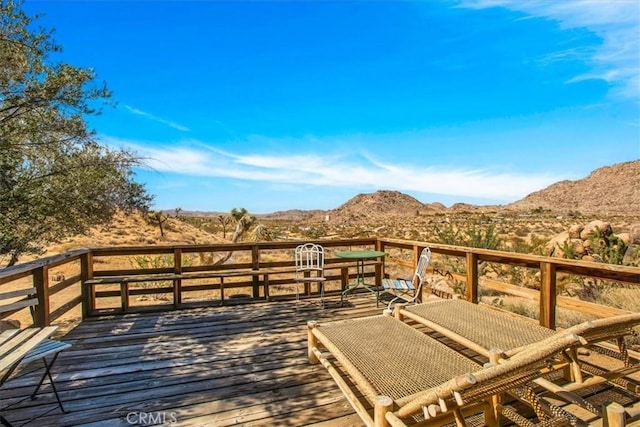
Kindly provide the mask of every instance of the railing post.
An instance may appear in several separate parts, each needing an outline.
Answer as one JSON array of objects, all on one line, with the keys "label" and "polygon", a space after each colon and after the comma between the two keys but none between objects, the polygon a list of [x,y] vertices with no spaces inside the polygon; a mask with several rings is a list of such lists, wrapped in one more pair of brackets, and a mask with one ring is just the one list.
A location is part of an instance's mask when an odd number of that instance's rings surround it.
[{"label": "railing post", "polygon": [[[383,255],[381,265],[376,265],[376,286],[381,286],[382,280],[385,276],[385,258]],[[385,244],[377,238],[375,248],[376,251],[385,252]]]},{"label": "railing post", "polygon": [[[413,271],[415,271],[418,265],[420,258],[422,248],[414,244],[413,249],[413,254],[412,258],[413,258],[412,262],[413,266]],[[417,302],[421,303],[422,301],[422,294],[423,290],[421,287],[420,293],[416,298]],[[413,286],[416,286],[415,282]]]},{"label": "railing post", "polygon": [[540,325],[552,329],[556,329],[556,308],[557,298],[556,291],[557,283],[556,268],[555,264],[543,260],[540,264],[541,277],[540,300],[539,302],[540,306],[539,310],[540,316],[539,321]]},{"label": "railing post", "polygon": [[81,276],[81,280],[80,284],[81,288],[82,306],[82,318],[83,320],[90,316],[95,311],[95,290],[94,286],[90,286],[88,290],[84,282],[93,278],[93,251],[88,251],[88,252],[80,256]]},{"label": "railing post", "polygon": [[478,258],[476,253],[472,252],[466,252],[466,300],[475,303],[479,302],[478,301]]},{"label": "railing post", "polygon": [[34,319],[35,326],[42,327],[49,326],[50,324],[49,286],[48,273],[48,266],[44,266],[38,268],[33,271],[33,283],[37,292],[38,304],[35,308]]},{"label": "railing post", "polygon": [[[174,308],[177,309],[182,302],[182,283],[181,279],[173,279],[173,298]],[[174,248],[174,274],[182,274],[182,248]]]},{"label": "railing post", "polygon": [[[260,252],[258,244],[252,246],[252,270],[259,270],[260,266]],[[252,276],[253,298],[259,298],[259,275],[256,274]]]}]

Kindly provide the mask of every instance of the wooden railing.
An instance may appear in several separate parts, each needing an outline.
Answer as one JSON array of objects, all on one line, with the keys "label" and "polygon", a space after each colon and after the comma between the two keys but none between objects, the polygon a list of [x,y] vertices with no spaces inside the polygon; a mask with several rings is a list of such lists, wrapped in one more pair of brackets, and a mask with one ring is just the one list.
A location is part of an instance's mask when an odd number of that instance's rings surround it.
[{"label": "wooden railing", "polygon": [[432,253],[462,258],[465,264],[465,275],[453,274],[465,284],[465,299],[478,303],[480,277],[478,273],[479,262],[489,262],[513,266],[537,269],[540,273],[539,291],[493,280],[483,280],[483,286],[489,289],[511,295],[522,296],[539,301],[539,324],[555,330],[557,308],[561,307],[600,317],[624,313],[623,310],[557,295],[558,274],[572,274],[591,278],[595,278],[640,285],[640,268],[627,266],[579,261],[509,252],[394,239],[380,238],[378,242],[378,248],[383,251],[393,248],[412,249],[414,266],[422,249],[427,246],[431,249]]},{"label": "wooden railing", "polygon": [[[95,309],[101,299],[116,298],[123,303],[112,311],[141,311],[149,308],[142,305],[129,305],[130,296],[144,296],[162,293],[172,295],[172,303],[160,305],[160,309],[170,309],[190,306],[183,297],[192,292],[213,290],[219,292],[221,304],[224,290],[243,288],[250,290],[247,301],[287,298],[295,297],[294,288],[280,290],[280,295],[270,295],[270,289],[283,288],[294,284],[292,251],[301,241],[225,244],[122,247],[82,249],[0,270],[0,292],[32,286],[37,287],[39,302],[35,318],[39,326],[51,325],[67,312],[80,306],[84,317],[105,312]],[[480,286],[494,291],[539,301],[539,323],[550,328],[556,327],[556,310],[560,307],[600,316],[606,316],[623,312],[618,309],[556,295],[559,274],[570,274],[640,285],[640,268],[569,260],[507,252],[396,239],[367,238],[317,241],[327,248],[326,275],[329,281],[336,284],[330,294],[338,294],[355,275],[355,269],[331,254],[337,251],[352,248],[382,250],[390,255],[381,263],[372,263],[366,275],[378,285],[393,265],[411,269],[415,266],[421,250],[427,245],[436,256],[448,256],[459,260],[463,270],[452,272],[455,278],[464,284],[464,296],[468,301],[478,302]],[[540,272],[539,290],[480,277],[478,266],[484,262],[530,268]],[[134,276],[139,278],[144,275],[163,275],[171,285],[131,289],[125,285],[108,287],[86,286],[97,279],[118,276]],[[168,264],[149,268],[132,267],[116,269],[99,267],[115,257],[131,258],[139,256],[164,256],[171,260]],[[220,265],[191,265],[183,261],[190,256],[213,253],[222,254],[231,251],[235,254],[231,262]],[[51,269],[74,265],[77,272],[52,284],[50,278]],[[65,299],[56,298],[56,307],[51,307],[52,296],[62,293],[68,294]],[[306,286],[302,295],[313,295],[315,291]],[[200,278],[194,284],[183,284],[190,277]],[[16,312],[3,314],[3,319],[12,316]],[[203,284],[203,277],[215,278]],[[213,302],[205,300],[199,303],[205,305]],[[235,277],[232,281],[223,281],[229,277]]]}]

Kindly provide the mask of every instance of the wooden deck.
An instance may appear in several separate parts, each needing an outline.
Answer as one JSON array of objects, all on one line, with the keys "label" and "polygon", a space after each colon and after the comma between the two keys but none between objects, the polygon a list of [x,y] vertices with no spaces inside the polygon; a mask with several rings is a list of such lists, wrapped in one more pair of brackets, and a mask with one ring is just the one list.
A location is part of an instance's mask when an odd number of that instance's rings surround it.
[{"label": "wooden deck", "polygon": [[[339,299],[333,296],[324,310],[313,300],[302,300],[297,308],[295,302],[262,303],[192,309],[158,313],[120,315],[86,320],[63,338],[74,346],[61,354],[53,370],[59,391],[68,413],[60,412],[48,382],[34,401],[28,397],[34,387],[36,374],[43,370],[26,372],[6,383],[0,397],[0,407],[11,405],[2,414],[16,426],[27,425],[46,426],[69,425],[122,426],[136,425],[217,426],[235,425],[252,426],[362,426],[361,422],[327,372],[319,365],[310,365],[307,360],[306,321],[349,318],[382,313],[383,304],[378,309],[370,296],[355,295],[344,308],[338,306]],[[634,396],[616,391],[610,399],[627,405]]]}]

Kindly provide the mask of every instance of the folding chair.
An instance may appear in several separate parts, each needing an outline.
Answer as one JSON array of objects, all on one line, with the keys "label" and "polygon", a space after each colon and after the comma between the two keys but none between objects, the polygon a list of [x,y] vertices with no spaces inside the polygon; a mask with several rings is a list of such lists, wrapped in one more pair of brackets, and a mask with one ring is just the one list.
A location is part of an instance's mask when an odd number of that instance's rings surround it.
[{"label": "folding chair", "polygon": [[393,303],[401,298],[408,303],[414,302],[419,299],[422,291],[422,286],[425,279],[428,264],[429,264],[431,256],[431,250],[427,247],[422,250],[419,260],[412,278],[411,280],[401,279],[390,279],[384,278],[382,281],[383,290],[396,296],[388,303],[388,309],[391,309]]},{"label": "folding chair", "polygon": [[319,287],[321,304],[324,309],[324,283],[326,279],[324,276],[324,249],[321,245],[312,243],[306,243],[296,247],[294,254],[296,268],[294,281],[296,282],[296,304],[299,304],[299,292],[298,287],[299,283],[309,284],[313,283],[317,283]]},{"label": "folding chair", "polygon": [[[5,331],[0,334],[0,387],[5,383],[16,369],[29,364],[38,360],[42,360],[45,370],[40,379],[36,388],[30,397],[34,399],[46,378],[48,378],[57,401],[62,411],[66,412],[60,398],[51,374],[51,370],[60,352],[70,347],[71,344],[47,338],[56,331],[57,325],[43,328],[11,329]],[[29,288],[0,294],[0,314],[4,317],[23,308],[29,307],[34,318],[34,308],[38,303],[36,288]],[[11,425],[4,417],[0,417],[0,422],[5,425]],[[5,303],[8,299],[13,302]]]}]

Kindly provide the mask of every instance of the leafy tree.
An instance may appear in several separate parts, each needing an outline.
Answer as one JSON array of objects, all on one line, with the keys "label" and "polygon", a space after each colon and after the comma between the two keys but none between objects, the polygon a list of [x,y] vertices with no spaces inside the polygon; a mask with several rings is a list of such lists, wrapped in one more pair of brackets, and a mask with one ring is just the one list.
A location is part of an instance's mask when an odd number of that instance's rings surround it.
[{"label": "leafy tree", "polygon": [[91,130],[86,127],[85,116],[99,113],[98,106],[108,101],[110,94],[105,85],[96,85],[94,71],[89,68],[81,68],[52,60],[51,55],[61,52],[61,47],[52,40],[52,31],[33,25],[37,17],[27,16],[22,9],[22,0],[0,0],[0,261],[13,266],[24,253],[39,253],[43,245],[68,234],[82,232],[91,226],[109,221],[117,209],[146,209],[151,200],[144,187],[134,181],[132,168],[141,163],[134,154],[125,150],[113,150],[97,143]]}]

